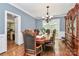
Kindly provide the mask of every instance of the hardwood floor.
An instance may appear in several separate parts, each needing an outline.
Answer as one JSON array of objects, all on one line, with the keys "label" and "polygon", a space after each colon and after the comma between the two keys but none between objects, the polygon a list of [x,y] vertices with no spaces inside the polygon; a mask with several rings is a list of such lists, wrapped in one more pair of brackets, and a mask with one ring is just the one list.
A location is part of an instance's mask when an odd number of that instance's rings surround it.
[{"label": "hardwood floor", "polygon": [[5,53],[0,54],[0,56],[23,56],[24,54],[24,48],[23,44],[19,46],[20,45],[14,44],[16,43],[12,40],[8,40],[8,42],[7,46],[8,44],[7,49],[9,51],[3,52]]},{"label": "hardwood floor", "polygon": [[15,40],[8,40],[7,43],[7,49],[8,51],[14,49],[17,45],[15,42]]},{"label": "hardwood floor", "polygon": [[23,56],[24,54],[24,49],[23,45],[19,45],[21,46],[16,46],[16,47],[10,50],[8,50],[8,51],[1,54],[0,55],[3,56]]},{"label": "hardwood floor", "polygon": [[[55,45],[54,49],[55,51],[55,55],[54,52],[49,50],[50,51],[45,52],[44,51],[42,56],[72,56],[72,54],[66,46],[62,41],[63,40],[57,40],[59,39],[55,40]],[[9,43],[10,46],[8,51],[1,54],[0,55],[1,56],[24,56],[24,48],[23,44],[19,46],[15,44],[12,42]]]},{"label": "hardwood floor", "polygon": [[[61,56],[73,56],[73,55],[70,51],[66,46],[64,42],[61,40],[57,40],[55,44],[58,44],[58,46],[57,46],[55,45],[56,48],[55,48],[55,57],[56,55]],[[57,47],[59,48],[57,49],[56,50]],[[58,51],[57,52],[57,50],[58,50]]]}]

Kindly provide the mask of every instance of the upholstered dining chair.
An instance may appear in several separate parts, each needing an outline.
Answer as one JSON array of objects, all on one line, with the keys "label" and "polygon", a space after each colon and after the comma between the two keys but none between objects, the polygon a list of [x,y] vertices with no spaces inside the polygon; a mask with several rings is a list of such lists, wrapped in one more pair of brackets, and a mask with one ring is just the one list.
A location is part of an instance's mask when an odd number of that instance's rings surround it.
[{"label": "upholstered dining chair", "polygon": [[36,44],[35,37],[34,35],[30,35],[33,33],[29,34],[31,33],[27,30],[28,31],[23,32],[24,45],[25,52],[24,55],[31,56],[35,56],[42,53],[42,46],[40,45],[37,46]]}]

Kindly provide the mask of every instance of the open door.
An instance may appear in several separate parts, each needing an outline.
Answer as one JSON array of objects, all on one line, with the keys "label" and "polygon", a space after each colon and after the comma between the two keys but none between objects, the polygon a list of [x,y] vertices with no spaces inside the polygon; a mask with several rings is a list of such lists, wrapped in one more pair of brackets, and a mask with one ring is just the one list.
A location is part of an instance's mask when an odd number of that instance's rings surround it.
[{"label": "open door", "polygon": [[16,44],[21,45],[23,43],[23,39],[21,29],[21,19],[20,21],[21,18],[20,17],[16,17],[15,20],[15,40]]}]

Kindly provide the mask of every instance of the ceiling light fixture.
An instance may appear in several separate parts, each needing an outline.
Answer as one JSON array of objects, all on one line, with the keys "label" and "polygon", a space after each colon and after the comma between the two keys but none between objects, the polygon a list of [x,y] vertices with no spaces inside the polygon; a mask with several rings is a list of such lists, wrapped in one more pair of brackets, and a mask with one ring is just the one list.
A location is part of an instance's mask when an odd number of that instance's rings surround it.
[{"label": "ceiling light fixture", "polygon": [[51,20],[53,16],[49,16],[49,6],[46,6],[47,10],[46,15],[45,17],[42,17],[47,23]]}]

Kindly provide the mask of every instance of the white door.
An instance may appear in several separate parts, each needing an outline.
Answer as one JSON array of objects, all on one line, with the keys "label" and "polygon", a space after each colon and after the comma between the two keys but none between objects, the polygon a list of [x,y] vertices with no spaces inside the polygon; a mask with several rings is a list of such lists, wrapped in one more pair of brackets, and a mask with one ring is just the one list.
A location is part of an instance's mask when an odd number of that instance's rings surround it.
[{"label": "white door", "polygon": [[16,44],[20,45],[23,44],[23,39],[21,31],[21,19],[20,21],[21,18],[20,17],[16,17],[15,20],[15,40]]}]

